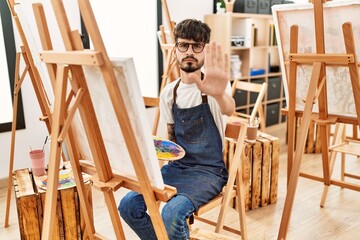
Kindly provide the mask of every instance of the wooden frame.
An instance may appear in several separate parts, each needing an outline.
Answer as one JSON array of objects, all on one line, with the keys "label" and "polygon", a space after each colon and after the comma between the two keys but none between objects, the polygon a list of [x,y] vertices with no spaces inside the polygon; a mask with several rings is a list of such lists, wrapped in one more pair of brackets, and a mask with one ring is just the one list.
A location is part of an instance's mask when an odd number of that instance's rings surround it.
[{"label": "wooden frame", "polygon": [[[25,35],[24,30],[22,26],[18,16],[15,10],[15,2],[11,0],[8,0],[7,3],[19,34],[22,45],[20,48],[21,52],[17,53],[16,60],[15,78],[14,81],[16,87],[14,90],[14,109],[12,129],[11,142],[10,157],[8,178],[7,201],[6,208],[5,221],[4,226],[7,227],[9,219],[11,197],[12,175],[13,167],[14,163],[15,141],[15,137],[17,121],[16,123],[15,119],[17,119],[16,114],[16,109],[18,106],[18,94],[20,90],[21,86],[26,74],[29,74],[30,79],[34,89],[40,108],[42,115],[41,119],[45,122],[47,129],[50,134],[52,118],[51,115],[51,110],[46,93],[44,90],[40,74],[35,63],[31,52],[29,43]],[[20,59],[22,57],[26,66],[21,75],[19,71]]]},{"label": "wooden frame", "polygon": [[[283,68],[288,67],[288,117],[288,188],[282,217],[279,230],[278,239],[285,239],[287,233],[299,175],[300,171],[301,161],[304,150],[306,138],[310,122],[313,116],[316,115],[315,122],[319,124],[322,147],[323,178],[316,177],[309,175],[301,175],[312,179],[321,181],[327,186],[336,185],[353,189],[349,185],[333,180],[331,176],[329,162],[329,150],[328,143],[329,125],[340,122],[360,124],[360,99],[354,96],[359,96],[360,92],[360,86],[355,44],[351,22],[342,23],[343,38],[345,43],[345,53],[338,52],[329,54],[325,52],[324,15],[324,1],[320,0],[313,0],[313,11],[316,49],[316,53],[299,53],[299,27],[295,25],[290,26],[290,42],[287,66],[283,63]],[[326,66],[345,66],[349,71],[349,77],[351,81],[352,94],[354,101],[356,111],[354,116],[349,116],[345,113],[339,112],[329,112],[329,106],[327,94],[327,86],[328,80],[326,76],[327,70]],[[298,69],[305,64],[311,64],[312,66],[310,77],[303,109],[296,109],[297,87]],[[299,128],[300,130],[295,143],[295,118],[298,112],[302,112],[303,119]],[[313,105],[318,102],[318,109],[313,110]],[[283,39],[277,30],[278,39]],[[276,6],[273,11],[276,18]],[[360,191],[360,187],[356,190]]]},{"label": "wooden frame", "polygon": [[[163,72],[161,77],[160,84],[159,95],[163,88],[169,83],[180,77],[180,70],[177,64],[176,59],[173,55],[174,40],[172,34],[174,29],[175,23],[171,19],[171,18],[167,3],[167,0],[161,0],[161,3],[169,30],[165,30],[165,26],[160,24],[157,34],[162,55],[162,59],[163,67],[162,65]],[[158,135],[158,127],[160,115],[160,110],[161,109],[157,108],[155,113],[153,125],[153,129],[152,131],[153,135]],[[154,102],[158,102],[160,98],[152,98],[144,96],[146,106],[151,106]]]},{"label": "wooden frame", "polygon": [[250,115],[237,112],[236,111],[235,116],[240,117],[238,118],[243,119],[247,122],[253,123],[254,122],[257,115],[259,116],[260,122],[260,130],[264,132],[266,127],[264,113],[262,105],[262,102],[265,95],[268,87],[268,83],[266,82],[261,83],[263,84],[249,82],[241,81],[237,79],[235,79],[232,86],[232,95],[233,97],[237,89],[238,90],[242,90],[250,93],[253,92],[258,93],[258,95],[252,111]]},{"label": "wooden frame", "polygon": [[[244,147],[244,142],[247,129],[247,125],[241,122],[237,124],[234,124],[228,121],[225,132],[225,137],[230,140],[236,143],[236,148],[231,162],[228,167],[229,175],[228,180],[224,188],[224,191],[207,203],[199,207],[199,208],[194,214],[195,219],[206,223],[215,226],[215,232],[218,233],[222,230],[226,230],[233,233],[240,235],[243,240],[247,239],[247,232],[245,210],[245,192],[242,176],[242,168],[241,157]],[[230,207],[230,200],[236,197],[239,215],[239,222],[240,224],[239,229],[237,229],[224,225],[225,217],[227,212],[227,208]],[[220,205],[220,211],[216,222],[201,217],[201,215],[218,206]],[[236,180],[236,186],[234,185]]]},{"label": "wooden frame", "polygon": [[[337,153],[341,153],[341,160],[340,179],[339,183],[346,183],[345,177],[360,180],[359,174],[355,174],[346,171],[346,154],[356,156],[359,160],[360,154],[360,142],[358,138],[354,138],[354,136],[351,138],[347,136],[346,130],[347,124],[343,123],[336,123],[335,126],[334,136],[332,142],[330,147],[329,145],[330,156],[330,160],[329,164],[330,170],[330,177],[332,174],[334,169]],[[329,186],[325,184],[324,188],[320,203],[320,207],[324,207],[327,196],[329,190]],[[354,190],[360,191],[359,188],[360,188],[359,184],[349,183],[351,184],[347,184],[347,187]]]}]

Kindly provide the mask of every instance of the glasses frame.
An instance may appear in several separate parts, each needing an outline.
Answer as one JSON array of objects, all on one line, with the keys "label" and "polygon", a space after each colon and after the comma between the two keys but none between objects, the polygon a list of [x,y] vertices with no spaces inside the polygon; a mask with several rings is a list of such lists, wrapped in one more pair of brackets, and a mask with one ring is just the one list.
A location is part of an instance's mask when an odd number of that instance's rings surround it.
[{"label": "glasses frame", "polygon": [[[192,51],[195,53],[199,53],[203,52],[204,49],[206,44],[201,42],[190,43],[186,42],[176,42],[175,46],[180,52],[184,53],[188,51],[190,44],[192,48]],[[179,43],[182,44],[187,44],[186,50],[183,51],[179,49]],[[194,45],[198,45],[199,43],[202,47],[202,50],[200,51],[195,51],[194,46]]]}]

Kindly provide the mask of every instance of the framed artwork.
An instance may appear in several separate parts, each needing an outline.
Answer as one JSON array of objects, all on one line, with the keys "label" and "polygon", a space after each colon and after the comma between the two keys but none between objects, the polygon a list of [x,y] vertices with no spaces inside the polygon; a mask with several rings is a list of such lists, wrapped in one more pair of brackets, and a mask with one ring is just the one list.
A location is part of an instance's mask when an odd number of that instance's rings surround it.
[{"label": "framed artwork", "polygon": [[[16,51],[12,21],[12,17],[6,1],[7,0],[0,0],[0,132],[11,131],[12,127],[13,111],[13,97],[14,85],[15,65]],[[25,123],[22,100],[21,93],[20,90],[18,97],[17,121],[17,125],[16,129],[25,129]]]}]

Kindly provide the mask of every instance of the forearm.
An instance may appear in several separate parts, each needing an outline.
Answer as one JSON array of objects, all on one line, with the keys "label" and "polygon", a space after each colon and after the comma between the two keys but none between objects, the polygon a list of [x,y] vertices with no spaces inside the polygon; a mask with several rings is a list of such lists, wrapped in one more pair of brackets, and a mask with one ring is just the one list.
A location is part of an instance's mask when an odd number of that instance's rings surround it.
[{"label": "forearm", "polygon": [[235,111],[235,102],[233,98],[229,95],[225,93],[224,94],[220,96],[216,96],[215,99],[216,100],[222,114],[224,115],[231,116]]},{"label": "forearm", "polygon": [[167,128],[168,138],[170,141],[176,142],[176,140],[174,128],[174,124],[167,124]]}]

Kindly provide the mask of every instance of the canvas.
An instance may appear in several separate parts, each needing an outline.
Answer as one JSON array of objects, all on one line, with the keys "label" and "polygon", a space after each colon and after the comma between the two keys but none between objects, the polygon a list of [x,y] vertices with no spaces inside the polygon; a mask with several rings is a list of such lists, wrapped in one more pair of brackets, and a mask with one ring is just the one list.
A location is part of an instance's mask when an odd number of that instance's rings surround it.
[{"label": "canvas", "polygon": [[[146,111],[140,89],[133,59],[129,58],[118,58],[112,60],[113,67],[121,93],[126,102],[127,112],[131,121],[146,169],[152,185],[160,189],[164,189],[164,184],[162,178],[157,158],[149,125],[148,114]],[[119,174],[135,178],[136,176],[130,156],[118,122],[107,90],[99,67],[82,66],[84,71],[92,101],[105,145],[106,151],[113,170]],[[32,2],[43,2],[46,15],[51,32],[54,50],[62,51],[64,48],[52,8],[50,3],[45,1],[27,1],[19,0],[20,4],[16,5],[16,9],[28,40],[35,64],[38,69],[45,87],[49,96],[50,104],[53,105],[53,93],[50,86],[49,76],[47,72],[45,64],[40,61],[39,54],[42,50],[41,44],[34,18],[31,5]],[[81,156],[81,160],[93,160],[91,154],[90,147],[86,140],[86,134],[78,112],[73,119],[75,137],[77,138],[78,150]],[[75,30],[81,22],[71,21]],[[124,70],[125,76],[122,75],[122,69]],[[57,27],[51,27],[51,24]]]},{"label": "canvas", "polygon": [[[163,189],[164,185],[159,166],[155,150],[148,117],[141,94],[134,65],[132,58],[118,58],[111,60],[120,90],[126,102],[126,110],[129,116],[136,138],[137,143],[141,150],[141,154],[150,180],[153,186]],[[83,67],[91,97],[99,124],[101,132],[112,168],[117,173],[135,178],[136,176],[126,145],[109,96],[99,68],[98,67]],[[74,121],[76,134],[79,139],[79,150],[84,160],[92,160],[90,149],[86,141],[80,141],[86,138],[85,132],[82,126],[81,120],[78,114]],[[121,76],[121,68],[124,69],[125,76]]]},{"label": "canvas", "polygon": [[[298,25],[299,32],[298,47],[298,53],[316,53],[313,8],[312,3],[306,4],[294,4],[274,5],[272,8],[277,39],[279,43],[279,53],[282,70],[284,87],[287,103],[289,103],[287,74],[289,66],[284,64],[288,60],[290,45],[290,27],[293,25]],[[345,1],[331,1],[323,4],[324,10],[325,51],[325,53],[331,53],[346,54],[342,28],[342,24],[346,22],[351,22],[353,27],[354,39],[360,39],[360,0],[347,0]],[[356,117],[355,105],[348,68],[339,66],[333,67],[326,67],[326,73],[328,112],[332,114],[351,117]],[[312,65],[298,65],[297,78],[296,101],[296,110],[303,110],[305,105],[303,101],[306,97],[308,87],[312,70]],[[360,45],[359,41],[355,41],[358,62],[360,59]],[[313,110],[314,112],[318,112],[318,107],[315,103]]]}]

